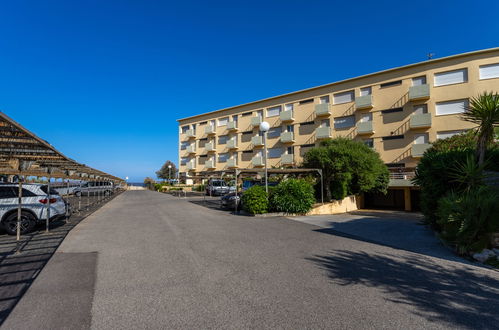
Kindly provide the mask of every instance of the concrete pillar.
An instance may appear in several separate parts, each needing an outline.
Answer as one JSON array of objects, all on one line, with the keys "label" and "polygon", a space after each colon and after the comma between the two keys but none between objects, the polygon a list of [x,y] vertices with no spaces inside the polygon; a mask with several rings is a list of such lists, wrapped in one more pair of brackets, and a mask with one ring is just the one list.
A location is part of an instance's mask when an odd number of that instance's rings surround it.
[{"label": "concrete pillar", "polygon": [[411,193],[410,188],[406,187],[405,189],[404,187],[404,207],[405,211],[412,211],[411,198]]}]

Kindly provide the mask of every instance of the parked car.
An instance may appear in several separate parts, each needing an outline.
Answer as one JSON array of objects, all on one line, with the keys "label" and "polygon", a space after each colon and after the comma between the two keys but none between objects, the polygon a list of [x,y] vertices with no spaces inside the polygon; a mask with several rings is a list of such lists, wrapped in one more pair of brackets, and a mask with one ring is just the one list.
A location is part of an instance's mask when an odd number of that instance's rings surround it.
[{"label": "parked car", "polygon": [[[67,214],[70,214],[69,209],[69,204],[59,195],[57,191],[51,188],[49,196],[48,193],[48,186],[39,184],[23,184],[22,196],[21,230],[21,234],[29,233],[39,222],[45,222],[47,218],[47,203],[50,203],[50,217],[49,221],[53,221],[65,218]],[[17,231],[17,219],[19,202],[18,199],[18,184],[0,184],[0,226],[10,235],[15,235]]]},{"label": "parked car", "polygon": [[82,184],[81,188],[79,187],[75,188],[74,191],[74,195],[77,196],[96,195],[100,193],[106,196],[113,194],[115,190],[115,187],[112,182],[108,182],[107,181],[103,182],[87,182],[83,184]]},{"label": "parked car", "polygon": [[220,205],[222,209],[235,209],[237,204],[237,209],[241,209],[242,205],[242,203],[241,199],[242,193],[231,192],[221,197],[220,201]]},{"label": "parked car", "polygon": [[206,195],[215,196],[225,195],[225,194],[229,193],[231,189],[229,185],[223,180],[219,179],[210,179],[207,185],[206,186]]}]

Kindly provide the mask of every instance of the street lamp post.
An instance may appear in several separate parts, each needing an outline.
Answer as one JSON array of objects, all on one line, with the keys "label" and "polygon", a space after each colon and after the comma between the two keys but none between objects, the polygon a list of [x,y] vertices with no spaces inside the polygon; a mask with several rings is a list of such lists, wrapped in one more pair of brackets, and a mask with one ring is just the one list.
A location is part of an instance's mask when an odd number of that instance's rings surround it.
[{"label": "street lamp post", "polygon": [[169,177],[168,177],[170,185],[171,183],[171,171],[172,165],[168,165],[169,173]]},{"label": "street lamp post", "polygon": [[264,161],[265,179],[265,188],[267,195],[268,193],[268,182],[267,163],[267,133],[270,127],[269,123],[265,121],[261,123],[259,128],[262,133],[263,133],[264,151]]}]

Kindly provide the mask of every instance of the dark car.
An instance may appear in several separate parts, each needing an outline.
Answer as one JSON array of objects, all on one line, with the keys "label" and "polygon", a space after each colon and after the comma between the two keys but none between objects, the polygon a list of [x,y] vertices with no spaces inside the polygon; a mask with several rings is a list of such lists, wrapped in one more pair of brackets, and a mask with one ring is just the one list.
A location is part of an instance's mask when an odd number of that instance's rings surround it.
[{"label": "dark car", "polygon": [[235,209],[237,204],[237,209],[240,209],[242,205],[241,200],[241,193],[232,192],[222,196],[220,201],[221,203],[221,208],[226,209]]}]

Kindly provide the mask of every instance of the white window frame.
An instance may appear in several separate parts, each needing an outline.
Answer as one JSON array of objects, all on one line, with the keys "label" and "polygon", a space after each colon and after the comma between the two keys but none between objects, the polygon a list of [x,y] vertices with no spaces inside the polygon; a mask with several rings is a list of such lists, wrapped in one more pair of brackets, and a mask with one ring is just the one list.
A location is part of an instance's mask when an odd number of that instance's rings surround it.
[{"label": "white window frame", "polygon": [[[434,87],[437,87],[464,83],[468,82],[468,69],[466,68],[462,68],[460,69],[435,73],[434,76]],[[463,72],[463,80],[451,79],[450,80],[449,75],[451,75],[459,73],[459,72]],[[447,75],[447,80],[443,77]]]},{"label": "white window frame", "polygon": [[[488,64],[479,66],[479,79],[482,80],[492,79],[499,78],[499,63],[496,63],[492,64]],[[489,74],[486,76],[484,76],[485,72],[485,69],[490,69],[488,68],[492,68],[491,73],[487,73]]]},{"label": "white window frame", "polygon": [[218,127],[225,126],[226,126],[229,121],[229,117],[224,117],[219,119],[218,120]]},{"label": "white window frame", "polygon": [[[333,94],[333,103],[334,105],[339,104],[344,104],[349,103],[355,101],[355,94],[353,90],[349,90],[351,91],[347,91],[339,93]],[[349,96],[349,98],[348,99],[345,97]]]},{"label": "white window frame", "polygon": [[360,88],[360,92],[359,94],[361,97],[364,96],[372,95],[372,87],[370,86],[368,87],[366,87]]},{"label": "white window frame", "polygon": [[274,106],[266,109],[266,118],[275,117],[279,116],[282,108],[279,104],[279,106]]},{"label": "white window frame", "polygon": [[[349,116],[345,116],[339,117],[334,118],[334,121],[333,126],[335,130],[340,129],[345,129],[350,128],[355,126],[355,116],[353,115]],[[344,120],[346,124],[348,119],[350,120],[348,125],[343,126],[343,123],[339,123],[337,122],[338,118],[340,120]],[[339,126],[340,125],[342,126]]]},{"label": "white window frame", "polygon": [[294,109],[294,104],[292,103],[288,103],[290,104],[285,104],[285,111],[293,111]]},{"label": "white window frame", "polygon": [[445,139],[453,136],[456,135],[460,134],[466,131],[467,130],[452,130],[448,131],[438,131],[437,134],[437,139]]},{"label": "white window frame", "polygon": [[[461,99],[457,100],[454,100],[442,102],[437,102],[435,105],[435,115],[438,116],[450,115],[459,114],[464,112],[469,103],[469,99]],[[449,112],[439,113],[439,109],[442,109],[441,106],[449,105],[455,103],[459,103],[462,102],[463,104],[462,110],[453,112]]]}]

